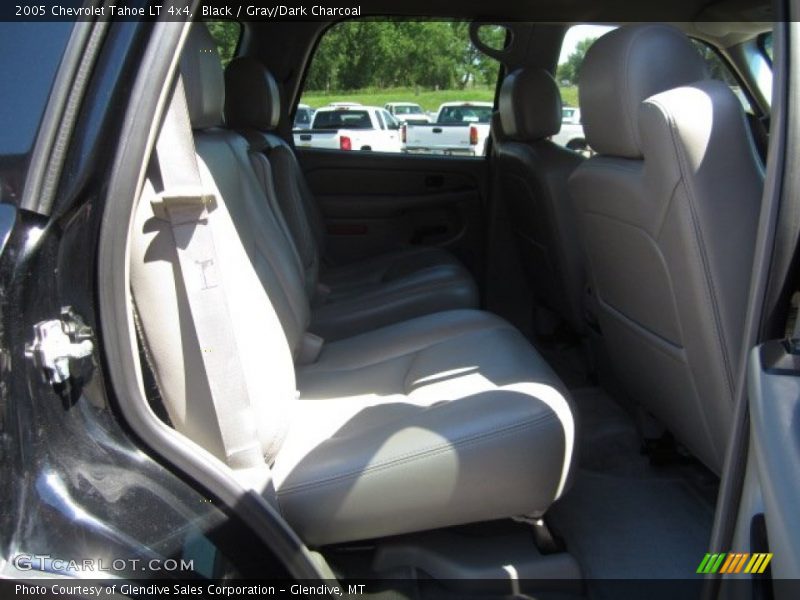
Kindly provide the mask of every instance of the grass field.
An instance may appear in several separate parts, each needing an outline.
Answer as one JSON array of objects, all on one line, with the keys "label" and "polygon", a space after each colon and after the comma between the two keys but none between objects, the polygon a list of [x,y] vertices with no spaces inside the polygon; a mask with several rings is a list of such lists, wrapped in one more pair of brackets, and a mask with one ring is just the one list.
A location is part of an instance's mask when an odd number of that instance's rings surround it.
[{"label": "grass field", "polygon": [[[393,88],[385,89],[371,88],[349,92],[329,93],[310,92],[303,95],[300,102],[318,108],[333,102],[347,101],[358,102],[365,105],[382,106],[389,102],[414,102],[421,105],[423,110],[433,112],[444,102],[459,101],[492,101],[494,97],[495,87],[476,87],[463,90],[416,90],[412,88]],[[561,87],[562,100],[565,105],[577,106],[577,87]]]}]

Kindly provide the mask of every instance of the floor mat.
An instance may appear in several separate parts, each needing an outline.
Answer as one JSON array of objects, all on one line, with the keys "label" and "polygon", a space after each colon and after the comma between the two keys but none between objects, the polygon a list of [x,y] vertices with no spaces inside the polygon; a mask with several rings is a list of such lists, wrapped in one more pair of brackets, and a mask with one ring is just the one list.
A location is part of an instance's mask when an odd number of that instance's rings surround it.
[{"label": "floor mat", "polygon": [[587,579],[645,579],[693,578],[698,563],[706,552],[712,526],[717,479],[697,463],[654,467],[640,451],[640,442],[631,417],[598,387],[573,391],[573,398],[581,421],[580,460],[572,488],[548,513],[548,522],[565,540],[569,549],[577,559]]}]

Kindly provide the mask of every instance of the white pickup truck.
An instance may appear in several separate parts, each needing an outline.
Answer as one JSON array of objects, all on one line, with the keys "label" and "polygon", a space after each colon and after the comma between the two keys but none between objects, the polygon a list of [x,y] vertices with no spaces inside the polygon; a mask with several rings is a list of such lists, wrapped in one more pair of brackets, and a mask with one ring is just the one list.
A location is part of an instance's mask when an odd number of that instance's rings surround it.
[{"label": "white pickup truck", "polygon": [[419,104],[407,102],[390,102],[384,105],[384,108],[401,123],[432,123],[431,117],[425,113]]},{"label": "white pickup truck", "polygon": [[310,147],[343,150],[357,150],[387,152],[400,152],[402,148],[400,137],[400,124],[384,109],[379,107],[356,105],[329,106],[317,109],[309,129],[293,130],[294,142],[297,147]]},{"label": "white pickup truck", "polygon": [[489,134],[490,122],[493,106],[491,102],[448,102],[440,106],[434,123],[430,125],[410,123],[403,125],[402,136],[405,151],[409,153],[420,153],[471,156],[481,156],[485,154],[486,140]]}]

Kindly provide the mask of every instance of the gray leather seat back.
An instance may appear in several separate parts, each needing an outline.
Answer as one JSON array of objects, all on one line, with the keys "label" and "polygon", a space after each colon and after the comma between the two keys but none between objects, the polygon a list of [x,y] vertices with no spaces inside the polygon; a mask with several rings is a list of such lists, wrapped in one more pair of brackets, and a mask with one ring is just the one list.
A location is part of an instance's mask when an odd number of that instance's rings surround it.
[{"label": "gray leather seat back", "polygon": [[226,67],[226,122],[250,141],[251,159],[258,173],[274,172],[274,181],[265,182],[265,192],[278,221],[284,224],[287,235],[294,243],[304,278],[305,290],[313,308],[310,331],[329,342],[423,315],[453,309],[476,307],[479,303],[477,286],[465,267],[445,249],[419,246],[403,247],[346,264],[326,265],[323,259],[325,232],[322,216],[292,147],[276,134],[280,101],[279,88],[270,72],[253,57],[237,57]]},{"label": "gray leather seat back", "polygon": [[537,299],[544,305],[562,316],[577,332],[584,329],[581,301],[583,291],[584,271],[581,246],[577,241],[577,217],[567,190],[567,178],[583,159],[578,154],[560,147],[546,139],[559,132],[561,125],[561,97],[556,83],[546,71],[539,69],[520,69],[508,75],[502,85],[499,98],[500,131],[495,134],[495,164],[501,199],[505,202],[521,259]]},{"label": "gray leather seat back", "polygon": [[735,380],[742,348],[742,336],[764,176],[739,101],[724,83],[706,79],[703,61],[686,37],[671,26],[644,24],[621,28],[601,38],[589,50],[581,72],[580,102],[588,143],[599,152],[573,174],[569,185],[582,217],[584,235],[602,331],[617,374],[634,400],[648,408],[711,469],[721,470],[731,422]]},{"label": "gray leather seat back", "polygon": [[[247,141],[223,127],[223,76],[215,45],[204,25],[193,26],[181,59],[180,70],[185,86],[201,175],[205,184],[217,194],[217,206],[209,215],[224,288],[262,445],[266,457],[275,456],[286,428],[290,406],[297,394],[292,353],[299,347],[307,325],[310,312],[297,262],[280,225],[266,208],[260,183],[251,167]],[[224,454],[202,361],[178,267],[169,222],[155,218],[150,202],[158,187],[158,175],[153,168],[135,212],[131,243],[131,281],[133,298],[140,316],[142,335],[164,403],[175,428],[223,459]]]},{"label": "gray leather seat back", "polygon": [[241,132],[250,141],[255,160],[273,164],[276,181],[274,186],[281,192],[276,195],[280,212],[285,220],[303,266],[308,297],[313,297],[319,278],[321,268],[320,261],[324,251],[325,235],[322,217],[307,184],[303,173],[292,148],[274,132],[278,125],[280,117],[280,90],[272,74],[253,57],[243,56],[233,59],[225,69],[225,83],[227,91],[225,105],[226,120],[229,127]]}]

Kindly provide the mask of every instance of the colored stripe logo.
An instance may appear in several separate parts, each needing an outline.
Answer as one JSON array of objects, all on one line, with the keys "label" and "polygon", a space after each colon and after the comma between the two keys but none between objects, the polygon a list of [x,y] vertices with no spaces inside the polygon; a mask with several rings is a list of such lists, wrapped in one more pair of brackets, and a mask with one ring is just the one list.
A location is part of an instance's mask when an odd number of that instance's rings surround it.
[{"label": "colored stripe logo", "polygon": [[698,567],[696,573],[701,574],[713,574],[717,573],[726,574],[737,574],[741,573],[752,574],[763,574],[773,557],[773,553],[756,553],[752,554],[746,553],[707,553]]}]

